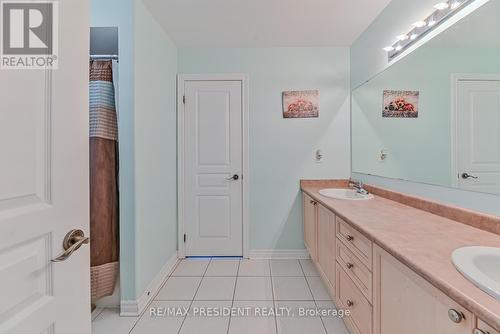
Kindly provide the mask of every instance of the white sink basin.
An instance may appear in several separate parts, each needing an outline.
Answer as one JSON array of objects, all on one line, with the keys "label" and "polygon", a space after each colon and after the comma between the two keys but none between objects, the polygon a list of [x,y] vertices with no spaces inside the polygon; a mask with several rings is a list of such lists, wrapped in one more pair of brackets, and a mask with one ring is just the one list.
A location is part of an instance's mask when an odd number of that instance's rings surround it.
[{"label": "white sink basin", "polygon": [[346,200],[357,200],[355,201],[364,200],[368,200],[373,198],[374,196],[370,194],[366,195],[363,195],[357,192],[356,190],[352,189],[345,189],[334,188],[330,189],[323,189],[319,191],[320,194],[326,197],[337,199]]},{"label": "white sink basin", "polygon": [[461,273],[478,287],[496,299],[500,301],[500,248],[484,247],[464,247],[454,251],[452,255],[452,260],[455,266]]}]

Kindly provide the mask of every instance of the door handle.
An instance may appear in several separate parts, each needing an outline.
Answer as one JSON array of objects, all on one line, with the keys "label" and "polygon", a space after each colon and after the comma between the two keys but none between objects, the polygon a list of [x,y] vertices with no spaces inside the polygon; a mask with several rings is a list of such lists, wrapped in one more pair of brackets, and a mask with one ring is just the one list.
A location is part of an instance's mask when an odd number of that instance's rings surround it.
[{"label": "door handle", "polygon": [[471,175],[467,173],[464,173],[460,176],[464,179],[478,179],[478,177],[477,176]]},{"label": "door handle", "polygon": [[66,260],[77,250],[84,244],[88,244],[90,242],[90,238],[85,236],[83,231],[74,229],[70,231],[65,237],[63,241],[63,246],[64,252],[54,259],[50,260],[53,262],[61,262]]},{"label": "door handle", "polygon": [[231,177],[226,179],[226,180],[231,181],[235,181],[239,180],[239,175],[236,174]]}]

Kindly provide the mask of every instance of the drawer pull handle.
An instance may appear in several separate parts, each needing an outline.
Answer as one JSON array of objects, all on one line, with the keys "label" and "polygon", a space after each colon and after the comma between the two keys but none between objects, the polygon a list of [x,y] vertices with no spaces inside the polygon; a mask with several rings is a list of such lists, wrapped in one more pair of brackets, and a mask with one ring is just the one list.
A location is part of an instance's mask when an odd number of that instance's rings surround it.
[{"label": "drawer pull handle", "polygon": [[346,238],[348,241],[353,241],[354,239],[354,237],[350,235],[347,235]]},{"label": "drawer pull handle", "polygon": [[348,269],[351,269],[355,266],[351,263],[347,263],[346,265]]},{"label": "drawer pull handle", "polygon": [[486,332],[480,329],[476,328],[475,330],[474,328],[473,334],[491,334],[488,332]]},{"label": "drawer pull handle", "polygon": [[350,300],[347,300],[346,302],[348,307],[350,307],[354,306],[354,302]]},{"label": "drawer pull handle", "polygon": [[462,312],[460,312],[454,309],[450,309],[448,312],[448,315],[451,321],[458,324],[459,323],[461,323],[464,318],[465,320],[465,317]]},{"label": "drawer pull handle", "polygon": [[309,202],[313,205],[317,205],[317,202],[313,200],[312,200]]}]

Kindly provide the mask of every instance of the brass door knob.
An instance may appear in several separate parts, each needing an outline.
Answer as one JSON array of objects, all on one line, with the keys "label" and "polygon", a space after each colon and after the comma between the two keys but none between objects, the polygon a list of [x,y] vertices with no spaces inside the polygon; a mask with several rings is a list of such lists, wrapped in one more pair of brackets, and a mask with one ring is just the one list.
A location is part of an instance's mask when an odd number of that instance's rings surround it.
[{"label": "brass door knob", "polygon": [[352,307],[354,304],[354,302],[350,300],[347,300],[346,302],[348,307]]},{"label": "brass door knob", "polygon": [[351,269],[355,266],[351,263],[347,263],[346,265],[348,269]]},{"label": "brass door knob", "polygon": [[57,257],[50,261],[55,262],[61,262],[66,260],[77,250],[84,244],[88,244],[90,242],[90,238],[85,236],[83,231],[78,229],[70,230],[63,241],[63,246],[64,252]]},{"label": "brass door knob", "polygon": [[347,235],[346,238],[348,241],[353,241],[354,239],[354,237],[350,235]]}]

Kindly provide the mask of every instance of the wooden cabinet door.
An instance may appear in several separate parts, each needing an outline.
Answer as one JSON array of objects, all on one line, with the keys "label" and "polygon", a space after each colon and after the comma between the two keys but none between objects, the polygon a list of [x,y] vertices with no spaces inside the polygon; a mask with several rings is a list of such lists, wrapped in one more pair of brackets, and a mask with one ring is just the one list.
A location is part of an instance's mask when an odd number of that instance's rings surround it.
[{"label": "wooden cabinet door", "polygon": [[[471,313],[453,301],[414,272],[379,247],[375,245],[374,264],[374,334],[402,334],[470,334],[473,329],[473,317]],[[448,313],[451,310],[458,312],[461,316],[460,322],[456,323],[451,320]]]},{"label": "wooden cabinet door", "polygon": [[317,241],[316,243],[317,235],[317,208],[318,204],[311,197],[304,193],[303,196],[303,213],[304,235],[304,242],[307,249],[312,259],[315,263],[317,260]]},{"label": "wooden cabinet door", "polygon": [[472,333],[477,334],[500,334],[500,332],[496,330],[495,329],[484,322],[482,320],[478,319],[478,322],[477,329]]},{"label": "wooden cabinet door", "polygon": [[329,282],[332,287],[335,286],[335,268],[336,258],[335,254],[336,250],[335,239],[336,241],[335,232],[335,215],[330,211],[321,205],[318,205],[318,217],[317,221],[318,231],[317,235],[318,237],[318,264],[324,276]]}]

